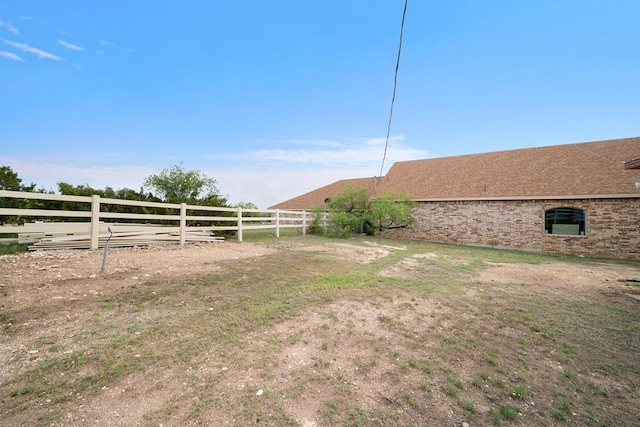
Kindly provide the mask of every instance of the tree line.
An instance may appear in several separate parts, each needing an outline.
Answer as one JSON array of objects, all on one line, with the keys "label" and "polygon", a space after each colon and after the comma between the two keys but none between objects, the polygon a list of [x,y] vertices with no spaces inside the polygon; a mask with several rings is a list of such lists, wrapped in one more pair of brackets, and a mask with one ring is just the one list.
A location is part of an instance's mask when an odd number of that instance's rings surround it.
[{"label": "tree line", "polygon": [[[217,188],[217,181],[198,170],[192,170],[185,168],[182,164],[178,164],[151,175],[146,178],[138,191],[128,188],[115,189],[109,186],[103,189],[93,188],[87,184],[75,185],[65,182],[57,182],[58,194],[74,196],[88,196],[97,195],[102,198],[106,198],[152,202],[175,203],[221,207],[227,207],[258,208],[251,202],[241,202],[233,207],[228,201],[228,196],[222,195]],[[0,197],[0,208],[14,208],[60,210],[88,211],[92,208],[89,203],[67,201],[4,198]],[[37,184],[33,183],[27,185],[23,184],[22,180],[10,166],[0,166],[0,190],[4,190],[50,194],[55,194],[54,191],[37,188]],[[160,207],[146,207],[105,204],[101,208],[103,212],[153,214],[178,214],[176,209]],[[23,223],[26,218],[12,217],[2,217],[0,222],[13,223]],[[86,220],[81,218],[65,218],[66,221],[81,221]],[[205,211],[200,215],[208,215]],[[30,216],[29,221],[35,219]],[[48,220],[57,220],[55,217]],[[198,215],[197,211],[192,215]]]},{"label": "tree line", "polygon": [[[408,195],[386,192],[380,195],[369,196],[367,189],[348,186],[342,192],[331,197],[325,205],[314,209],[315,215],[310,227],[312,233],[346,237],[353,233],[361,233],[374,234],[388,229],[407,226],[413,221],[413,211],[415,204]],[[108,186],[103,189],[92,188],[88,185],[74,185],[64,182],[57,183],[60,195],[85,196],[97,195],[103,198],[128,200],[223,207],[240,207],[244,209],[258,209],[253,203],[242,202],[233,206],[229,205],[228,198],[219,192],[216,180],[197,170],[189,170],[179,163],[147,177],[139,191],[127,188],[117,189]],[[66,201],[0,198],[0,208],[13,208],[88,211],[92,208],[89,203]],[[54,194],[51,190],[37,189],[35,184],[24,185],[20,177],[8,166],[1,166],[0,171],[0,190],[35,192]],[[174,215],[179,214],[178,208],[129,206],[103,203],[101,207],[101,212]],[[2,217],[0,222],[11,223],[24,223],[38,218]],[[46,220],[86,221],[82,218],[48,218]],[[189,215],[211,215],[205,211],[193,211]],[[231,216],[234,212],[217,212],[215,216]],[[323,215],[328,212],[328,222],[324,224]],[[145,220],[131,220],[131,222],[145,222]]]}]

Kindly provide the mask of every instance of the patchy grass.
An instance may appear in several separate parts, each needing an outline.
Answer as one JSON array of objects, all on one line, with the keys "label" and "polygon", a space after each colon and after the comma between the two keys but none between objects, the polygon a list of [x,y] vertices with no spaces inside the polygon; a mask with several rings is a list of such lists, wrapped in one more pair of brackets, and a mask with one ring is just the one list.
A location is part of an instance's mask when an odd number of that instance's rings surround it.
[{"label": "patchy grass", "polygon": [[[554,289],[555,283],[535,286],[521,283],[482,283],[474,277],[490,263],[525,263],[543,268],[547,263],[574,262],[587,267],[592,260],[553,257],[501,250],[375,239],[330,240],[311,236],[280,239],[258,234],[250,239],[280,249],[273,255],[219,262],[216,269],[204,275],[167,279],[159,276],[131,288],[112,284],[97,298],[0,311],[3,341],[22,349],[9,359],[12,369],[3,377],[0,409],[8,425],[42,425],[116,423],[108,409],[119,403],[130,409],[128,424],[212,424],[299,426],[306,421],[341,426],[452,425],[470,419],[474,425],[504,424],[547,425],[570,420],[580,425],[632,425],[640,415],[635,399],[640,381],[640,315],[633,303],[607,296],[606,287],[593,289],[587,296]],[[391,248],[385,256],[361,261],[358,256],[372,245]],[[350,254],[324,248],[346,243],[355,246]],[[402,274],[380,274],[402,264]]]},{"label": "patchy grass", "polygon": [[0,255],[17,254],[26,252],[27,250],[28,245],[24,244],[17,244],[0,242]]}]

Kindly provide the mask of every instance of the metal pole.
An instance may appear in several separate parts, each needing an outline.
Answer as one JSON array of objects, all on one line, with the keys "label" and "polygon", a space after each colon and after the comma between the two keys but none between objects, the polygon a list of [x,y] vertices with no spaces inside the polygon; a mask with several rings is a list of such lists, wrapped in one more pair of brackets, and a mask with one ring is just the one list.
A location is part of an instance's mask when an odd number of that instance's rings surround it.
[{"label": "metal pole", "polygon": [[109,242],[112,236],[112,230],[108,226],[108,230],[110,234],[108,238],[105,243],[104,248],[102,265],[101,267],[100,274],[104,274],[105,272],[107,257],[108,248]]}]

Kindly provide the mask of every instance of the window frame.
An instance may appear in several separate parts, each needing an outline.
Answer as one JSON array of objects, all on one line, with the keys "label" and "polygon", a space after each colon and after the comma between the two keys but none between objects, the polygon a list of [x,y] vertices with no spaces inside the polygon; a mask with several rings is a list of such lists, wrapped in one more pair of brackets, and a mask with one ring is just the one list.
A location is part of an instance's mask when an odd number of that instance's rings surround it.
[{"label": "window frame", "polygon": [[[546,209],[544,212],[544,229],[545,235],[582,237],[586,236],[588,231],[587,226],[587,211],[583,209],[572,207],[562,206]],[[578,225],[578,230],[577,234],[571,233],[553,232],[553,225],[560,225],[567,226]],[[566,229],[567,227],[561,227]]]}]

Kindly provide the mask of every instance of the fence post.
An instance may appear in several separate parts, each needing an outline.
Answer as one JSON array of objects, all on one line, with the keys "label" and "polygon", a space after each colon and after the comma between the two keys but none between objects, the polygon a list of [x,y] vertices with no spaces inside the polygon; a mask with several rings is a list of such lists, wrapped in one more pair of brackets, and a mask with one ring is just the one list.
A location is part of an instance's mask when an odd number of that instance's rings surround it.
[{"label": "fence post", "polygon": [[280,210],[278,209],[276,209],[276,238],[279,238],[280,236]]},{"label": "fence post", "polygon": [[100,195],[92,195],[91,208],[91,228],[90,249],[94,250],[98,249],[99,243],[100,219]]},{"label": "fence post", "polygon": [[243,241],[242,217],[242,208],[238,207],[237,216],[237,233],[238,241],[241,242]]},{"label": "fence post", "polygon": [[186,238],[186,203],[181,203],[180,206],[180,246],[184,246]]},{"label": "fence post", "polygon": [[303,210],[302,225],[302,234],[303,236],[306,235],[307,221],[306,214],[306,210]]}]

